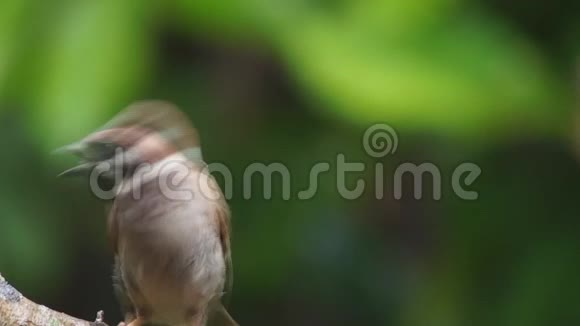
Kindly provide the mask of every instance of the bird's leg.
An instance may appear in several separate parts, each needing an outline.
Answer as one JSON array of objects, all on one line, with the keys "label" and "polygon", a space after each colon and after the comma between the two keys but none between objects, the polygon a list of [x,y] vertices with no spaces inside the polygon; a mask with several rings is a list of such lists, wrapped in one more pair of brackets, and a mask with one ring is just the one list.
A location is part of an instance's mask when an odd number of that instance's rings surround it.
[{"label": "bird's leg", "polygon": [[136,317],[135,315],[131,313],[126,313],[124,317],[124,322],[122,322],[126,325],[122,325],[120,326],[125,326],[130,323],[136,319]]},{"label": "bird's leg", "polygon": [[117,325],[119,326],[143,326],[144,324],[144,320],[140,317],[138,317],[134,319],[134,320],[127,324],[128,323],[122,322]]}]

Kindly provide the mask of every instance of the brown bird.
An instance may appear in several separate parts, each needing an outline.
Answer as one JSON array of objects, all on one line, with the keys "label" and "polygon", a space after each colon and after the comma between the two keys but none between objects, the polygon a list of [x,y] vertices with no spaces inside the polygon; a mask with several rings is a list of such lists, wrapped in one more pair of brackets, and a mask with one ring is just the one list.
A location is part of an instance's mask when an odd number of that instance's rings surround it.
[{"label": "brown bird", "polygon": [[82,164],[66,171],[62,175],[89,175],[95,195],[107,191],[101,186],[108,184],[114,195],[108,219],[108,233],[115,255],[114,278],[116,293],[129,326],[154,324],[171,325],[205,326],[209,323],[219,325],[237,325],[222,304],[222,296],[230,293],[232,285],[232,265],[230,247],[230,213],[222,192],[202,159],[199,137],[186,115],[173,105],[162,101],[145,101],[130,105],[102,128],[78,142],[62,148],[79,156]]}]

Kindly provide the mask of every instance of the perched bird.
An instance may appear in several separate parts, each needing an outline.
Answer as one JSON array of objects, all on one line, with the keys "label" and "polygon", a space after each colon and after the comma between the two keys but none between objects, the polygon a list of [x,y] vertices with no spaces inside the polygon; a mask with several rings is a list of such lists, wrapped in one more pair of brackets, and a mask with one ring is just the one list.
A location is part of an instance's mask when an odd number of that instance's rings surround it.
[{"label": "perched bird", "polygon": [[92,188],[108,183],[115,194],[108,219],[108,234],[115,254],[114,279],[116,293],[121,304],[125,321],[129,326],[148,325],[194,326],[217,325],[237,325],[222,304],[222,296],[230,293],[232,285],[232,265],[230,247],[230,215],[228,206],[221,191],[214,178],[210,175],[202,158],[199,137],[186,115],[175,106],[163,101],[143,101],[130,105],[102,128],[78,142],[62,149],[80,156],[81,164],[66,171],[61,175],[85,175],[99,182],[90,184]]}]

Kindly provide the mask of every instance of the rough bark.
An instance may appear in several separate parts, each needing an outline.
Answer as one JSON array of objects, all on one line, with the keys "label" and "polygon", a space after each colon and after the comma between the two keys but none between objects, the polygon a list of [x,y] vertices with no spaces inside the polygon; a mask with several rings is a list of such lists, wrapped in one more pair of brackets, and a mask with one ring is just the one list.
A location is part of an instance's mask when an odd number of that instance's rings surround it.
[{"label": "rough bark", "polygon": [[103,321],[103,314],[101,311],[97,313],[97,319],[93,322],[78,319],[50,309],[45,306],[34,303],[26,298],[6,281],[0,273],[0,326],[86,326],[107,326]]}]

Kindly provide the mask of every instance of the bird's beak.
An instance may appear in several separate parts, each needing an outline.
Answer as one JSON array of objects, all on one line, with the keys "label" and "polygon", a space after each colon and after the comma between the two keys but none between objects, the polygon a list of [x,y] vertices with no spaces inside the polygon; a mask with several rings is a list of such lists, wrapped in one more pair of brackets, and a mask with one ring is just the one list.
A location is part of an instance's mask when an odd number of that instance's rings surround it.
[{"label": "bird's beak", "polygon": [[66,154],[71,153],[76,155],[79,156],[85,151],[86,147],[86,145],[81,142],[76,142],[56,149],[51,153],[56,154]]},{"label": "bird's beak", "polygon": [[87,175],[95,166],[96,164],[92,162],[87,162],[89,163],[83,163],[79,165],[66,170],[61,173],[56,176],[58,177],[66,177],[83,176]]},{"label": "bird's beak", "polygon": [[[81,161],[81,164],[66,170],[58,175],[58,177],[81,176],[85,176],[95,167],[96,163],[94,162],[85,162]],[[53,154],[61,154],[70,153],[75,155],[81,158],[83,158],[88,146],[81,142],[75,142],[77,143],[70,144],[57,149],[53,151]]]}]

